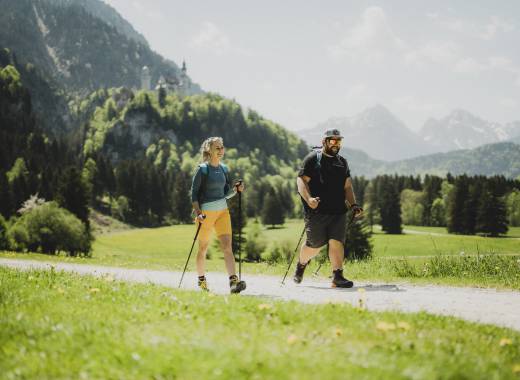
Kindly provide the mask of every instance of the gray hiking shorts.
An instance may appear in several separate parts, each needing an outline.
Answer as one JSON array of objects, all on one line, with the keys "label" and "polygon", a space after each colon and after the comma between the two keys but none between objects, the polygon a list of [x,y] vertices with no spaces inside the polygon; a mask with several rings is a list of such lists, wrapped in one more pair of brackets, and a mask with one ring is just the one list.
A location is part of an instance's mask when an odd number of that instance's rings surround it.
[{"label": "gray hiking shorts", "polygon": [[346,213],[340,214],[322,214],[309,212],[304,215],[305,227],[307,236],[306,245],[312,248],[319,248],[325,245],[331,239],[336,240],[344,244],[346,236]]}]

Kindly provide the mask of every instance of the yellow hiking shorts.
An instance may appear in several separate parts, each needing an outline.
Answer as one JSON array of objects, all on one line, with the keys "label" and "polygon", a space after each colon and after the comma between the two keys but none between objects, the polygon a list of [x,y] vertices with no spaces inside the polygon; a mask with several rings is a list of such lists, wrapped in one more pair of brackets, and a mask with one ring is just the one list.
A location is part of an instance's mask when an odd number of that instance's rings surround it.
[{"label": "yellow hiking shorts", "polygon": [[[198,238],[201,241],[208,241],[210,240],[213,229],[215,229],[218,238],[222,235],[231,235],[232,231],[230,214],[228,208],[216,211],[210,210],[205,210],[204,213],[206,217],[203,221],[200,230]],[[198,229],[198,223],[197,226]]]}]

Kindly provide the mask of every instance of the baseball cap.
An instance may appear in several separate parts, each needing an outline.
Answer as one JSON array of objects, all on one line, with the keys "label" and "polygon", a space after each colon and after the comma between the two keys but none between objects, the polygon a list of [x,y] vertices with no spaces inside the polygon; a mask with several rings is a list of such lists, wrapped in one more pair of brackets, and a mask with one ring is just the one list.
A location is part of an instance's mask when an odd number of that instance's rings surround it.
[{"label": "baseball cap", "polygon": [[323,138],[338,138],[342,139],[343,137],[338,129],[330,129],[326,130],[323,136]]}]

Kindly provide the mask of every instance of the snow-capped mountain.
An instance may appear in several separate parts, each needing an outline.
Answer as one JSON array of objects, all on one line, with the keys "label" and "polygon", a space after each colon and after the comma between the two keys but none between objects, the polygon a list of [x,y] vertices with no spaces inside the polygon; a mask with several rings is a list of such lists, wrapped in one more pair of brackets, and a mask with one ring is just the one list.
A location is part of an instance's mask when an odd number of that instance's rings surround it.
[{"label": "snow-capped mountain", "polygon": [[344,137],[344,146],[349,148],[362,150],[374,158],[387,161],[392,161],[414,157],[425,154],[432,153],[434,150],[416,134],[406,127],[404,123],[391,113],[388,109],[381,105],[376,105],[352,117],[342,117],[332,118],[311,129],[299,132],[300,136],[311,145],[320,145],[323,133],[326,129],[335,128],[341,131]]},{"label": "snow-capped mountain", "polygon": [[424,141],[430,144],[439,152],[445,152],[460,149],[471,149],[486,144],[495,143],[505,141],[520,135],[520,122],[514,122],[503,125],[498,123],[487,121],[475,116],[464,110],[457,109],[453,111],[447,116],[441,119],[429,119],[421,129],[420,134]]}]

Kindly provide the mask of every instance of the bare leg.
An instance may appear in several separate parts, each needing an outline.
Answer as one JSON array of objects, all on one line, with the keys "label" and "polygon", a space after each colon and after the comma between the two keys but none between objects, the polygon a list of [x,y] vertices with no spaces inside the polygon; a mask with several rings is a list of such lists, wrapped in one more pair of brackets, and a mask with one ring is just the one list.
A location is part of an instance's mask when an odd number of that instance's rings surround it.
[{"label": "bare leg", "polygon": [[229,276],[236,275],[235,266],[235,262],[234,257],[232,251],[232,240],[231,235],[228,234],[219,236],[220,244],[221,248],[224,253],[225,266]]},{"label": "bare leg", "polygon": [[344,244],[337,240],[330,239],[329,242],[329,257],[332,267],[333,270],[342,269],[343,265],[344,253]]},{"label": "bare leg", "polygon": [[303,244],[300,250],[299,261],[301,264],[305,264],[309,262],[312,258],[318,254],[321,248],[313,248],[309,247],[305,244]]},{"label": "bare leg", "polygon": [[205,259],[209,244],[209,241],[203,241],[199,240],[198,243],[198,253],[196,259],[196,264],[198,275],[199,276],[204,276],[205,274]]}]

